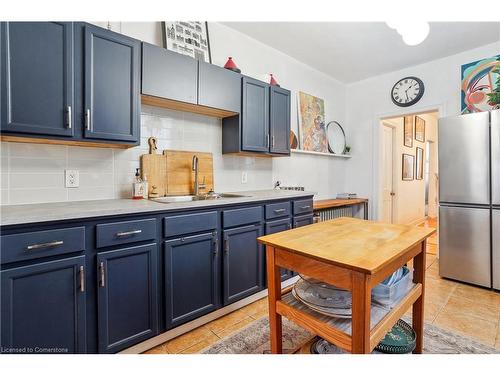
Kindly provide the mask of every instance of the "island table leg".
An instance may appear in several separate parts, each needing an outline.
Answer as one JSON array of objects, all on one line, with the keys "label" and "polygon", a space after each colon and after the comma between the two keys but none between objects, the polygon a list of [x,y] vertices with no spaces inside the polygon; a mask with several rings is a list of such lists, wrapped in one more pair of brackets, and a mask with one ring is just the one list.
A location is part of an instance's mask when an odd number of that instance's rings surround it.
[{"label": "island table leg", "polygon": [[370,277],[362,273],[354,272],[352,274],[352,348],[351,352],[354,354],[366,354],[370,353],[370,330],[371,308],[371,298]]},{"label": "island table leg", "polygon": [[274,354],[282,354],[282,317],[276,311],[276,302],[281,299],[281,279],[280,268],[275,265],[275,249],[270,246],[266,246],[267,273],[268,287],[269,317],[270,334],[271,352]]},{"label": "island table leg", "polygon": [[413,260],[414,273],[413,274],[413,283],[422,283],[422,294],[414,303],[412,307],[412,326],[416,334],[416,346],[413,353],[420,354],[423,352],[424,326],[424,302],[425,280],[426,258],[426,239],[421,244],[421,251]]}]

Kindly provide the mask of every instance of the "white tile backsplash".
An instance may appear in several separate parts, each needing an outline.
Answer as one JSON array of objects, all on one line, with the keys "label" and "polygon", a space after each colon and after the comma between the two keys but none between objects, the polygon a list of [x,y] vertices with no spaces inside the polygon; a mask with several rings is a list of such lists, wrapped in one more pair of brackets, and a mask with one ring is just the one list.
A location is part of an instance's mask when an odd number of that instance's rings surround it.
[{"label": "white tile backsplash", "polygon": [[[141,118],[141,146],[123,150],[119,149],[14,143],[1,142],[1,161],[0,182],[1,204],[15,204],[117,198],[130,198],[132,193],[132,184],[136,168],[140,167],[140,155],[148,153],[149,148],[147,140],[151,136],[156,136],[159,152],[165,149],[187,150],[214,153],[215,188],[219,191],[264,189],[272,187],[272,159],[226,156],[222,156],[222,125],[220,119],[147,106],[143,106]],[[65,188],[64,169],[75,169],[80,171],[80,188]],[[241,184],[241,170],[248,172],[248,184]]]},{"label": "white tile backsplash", "polygon": [[[140,167],[140,155],[148,153],[148,136],[156,136],[159,153],[166,149],[213,152],[215,189],[220,192],[268,189],[272,188],[274,181],[279,180],[286,186],[297,185],[304,186],[308,190],[318,192],[318,197],[329,197],[345,189],[345,160],[335,160],[329,157],[294,154],[289,157],[280,157],[274,158],[222,155],[222,124],[220,119],[188,113],[147,106],[143,106],[141,118],[141,145],[128,149],[94,148],[67,146],[13,143],[1,142],[0,204],[16,204],[118,198],[130,198],[132,194],[132,184],[136,168]],[[75,169],[80,171],[80,188],[65,188],[64,169]],[[242,172],[247,172],[248,180],[246,184],[241,183]]]}]

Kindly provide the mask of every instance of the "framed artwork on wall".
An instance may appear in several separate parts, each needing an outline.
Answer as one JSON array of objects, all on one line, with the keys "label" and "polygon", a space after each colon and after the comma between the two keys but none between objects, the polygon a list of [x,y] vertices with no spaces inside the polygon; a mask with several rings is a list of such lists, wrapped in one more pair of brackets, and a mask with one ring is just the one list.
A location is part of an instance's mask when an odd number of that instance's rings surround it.
[{"label": "framed artwork on wall", "polygon": [[415,116],[415,139],[420,142],[425,142],[425,120],[418,116]]},{"label": "framed artwork on wall", "polygon": [[174,21],[172,22],[166,21],[161,22],[162,28],[163,46],[168,50],[183,54],[204,62],[211,63],[211,55],[208,31],[208,26],[207,22],[195,21]]},{"label": "framed artwork on wall", "polygon": [[403,154],[402,159],[402,180],[407,181],[415,180],[414,179],[414,156],[412,155],[407,154]]},{"label": "framed artwork on wall", "polygon": [[422,148],[418,147],[416,149],[416,174],[415,178],[418,180],[422,180],[423,178],[423,159],[424,151]]},{"label": "framed artwork on wall", "polygon": [[325,111],[324,100],[309,94],[299,91],[297,98],[298,98],[299,120],[299,127],[300,145],[303,150],[328,153],[328,142],[325,125]]},{"label": "framed artwork on wall", "polygon": [[491,57],[468,63],[461,66],[461,113],[464,114],[495,110],[495,104],[490,101],[490,94],[499,88],[496,83],[500,74],[497,69],[500,67],[500,55],[496,55]]},{"label": "framed artwork on wall", "polygon": [[411,148],[413,147],[413,116],[404,116],[404,146]]}]

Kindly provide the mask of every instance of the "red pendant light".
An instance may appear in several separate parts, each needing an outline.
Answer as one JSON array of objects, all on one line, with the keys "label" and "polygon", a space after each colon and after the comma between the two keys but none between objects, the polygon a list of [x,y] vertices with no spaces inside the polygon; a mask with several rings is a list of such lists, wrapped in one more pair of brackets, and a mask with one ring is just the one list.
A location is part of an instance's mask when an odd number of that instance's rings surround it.
[{"label": "red pendant light", "polygon": [[270,74],[270,84],[271,86],[275,86],[280,87],[280,86],[276,80],[273,76],[273,74]]},{"label": "red pendant light", "polygon": [[228,59],[225,65],[224,66],[225,69],[231,70],[238,73],[241,73],[241,71],[236,65],[232,59],[232,57],[228,57]]}]

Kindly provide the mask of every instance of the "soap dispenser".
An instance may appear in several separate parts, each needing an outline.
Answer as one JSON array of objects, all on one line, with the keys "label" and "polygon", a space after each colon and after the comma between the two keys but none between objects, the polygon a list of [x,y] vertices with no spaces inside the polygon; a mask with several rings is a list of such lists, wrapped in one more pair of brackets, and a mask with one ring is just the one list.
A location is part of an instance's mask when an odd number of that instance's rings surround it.
[{"label": "soap dispenser", "polygon": [[139,168],[136,168],[135,178],[133,184],[133,199],[143,199],[144,197],[144,186],[142,181],[140,177]]}]

